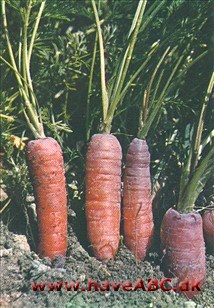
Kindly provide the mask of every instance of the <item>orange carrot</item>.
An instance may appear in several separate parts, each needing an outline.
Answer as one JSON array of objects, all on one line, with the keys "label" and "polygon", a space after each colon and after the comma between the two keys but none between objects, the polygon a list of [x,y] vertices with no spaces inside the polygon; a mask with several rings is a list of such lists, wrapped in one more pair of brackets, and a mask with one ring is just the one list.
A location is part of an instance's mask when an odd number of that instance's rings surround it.
[{"label": "orange carrot", "polygon": [[[88,231],[88,235],[95,257],[103,261],[107,261],[115,256],[119,243],[120,221],[121,183],[121,164],[122,154],[121,147],[116,137],[110,135],[113,118],[118,104],[122,102],[125,94],[129,88],[129,84],[125,82],[132,55],[146,6],[146,1],[139,1],[127,39],[127,46],[116,65],[112,77],[111,89],[107,86],[105,64],[105,51],[100,20],[95,1],[91,0],[97,28],[97,34],[99,45],[101,86],[103,114],[102,124],[100,128],[103,134],[97,134],[93,136],[89,144],[87,155],[86,168],[86,215]],[[89,89],[90,94],[95,61],[92,61],[91,73]],[[94,56],[93,60],[95,60],[96,50],[96,43],[95,41]]]},{"label": "orange carrot", "polygon": [[[41,257],[48,257],[52,260],[57,256],[64,256],[66,252],[67,242],[67,201],[62,152],[60,147],[54,139],[50,138],[46,138],[42,121],[40,116],[41,112],[32,83],[31,70],[31,58],[37,32],[41,17],[45,7],[45,1],[41,1],[39,11],[33,10],[36,23],[30,25],[32,9],[32,2],[27,0],[21,10],[25,12],[22,16],[19,32],[23,34],[18,45],[23,47],[14,53],[10,40],[7,18],[6,1],[2,0],[1,2],[3,26],[10,61],[9,66],[15,75],[20,96],[23,103],[20,107],[23,112],[26,122],[33,135],[37,140],[29,142],[26,149],[29,171],[32,179],[38,219],[38,225],[40,241],[38,249]],[[23,60],[21,65],[17,67],[16,54]],[[31,38],[30,44],[28,45],[29,27],[34,34]]]},{"label": "orange carrot", "polygon": [[40,242],[38,248],[41,257],[48,257],[52,260],[57,256],[65,256],[67,245],[67,196],[66,192],[64,171],[62,151],[58,143],[52,138],[45,138],[32,141],[29,142],[26,149],[29,169],[33,184],[38,220],[38,225]]},{"label": "orange carrot", "polygon": [[154,226],[153,221],[151,194],[150,165],[150,155],[146,141],[135,138],[129,146],[126,159],[126,164],[124,180],[123,199],[123,208],[124,230],[124,242],[137,259],[143,260],[149,247],[153,233]]},{"label": "orange carrot", "polygon": [[205,242],[207,246],[208,249],[212,252],[214,252],[214,210],[206,210],[202,217],[203,219],[203,230]]},{"label": "orange carrot", "polygon": [[[161,229],[161,242],[163,254],[163,265],[166,270],[165,273],[169,276],[174,277],[178,277],[180,283],[188,279],[190,288],[194,283],[200,282],[199,287],[201,287],[206,273],[205,246],[203,236],[201,215],[195,212],[184,214],[182,214],[171,208],[166,213],[163,219]],[[195,289],[184,292],[187,297],[191,298],[199,292]]]},{"label": "orange carrot", "polygon": [[122,154],[121,147],[116,137],[110,134],[94,134],[89,142],[86,161],[86,214],[88,234],[89,240],[91,244],[93,252],[96,258],[106,262],[110,259],[113,258],[117,251],[119,243],[120,220],[121,182],[121,164]]}]

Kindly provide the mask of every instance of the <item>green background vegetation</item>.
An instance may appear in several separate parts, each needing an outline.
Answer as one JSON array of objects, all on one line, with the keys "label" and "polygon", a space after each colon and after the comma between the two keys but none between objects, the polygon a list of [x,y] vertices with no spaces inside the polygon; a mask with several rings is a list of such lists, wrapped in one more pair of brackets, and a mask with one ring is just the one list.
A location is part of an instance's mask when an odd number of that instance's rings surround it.
[{"label": "green background vegetation", "polygon": [[[137,136],[139,124],[139,116],[145,92],[157,65],[166,49],[170,46],[170,51],[156,74],[150,94],[151,100],[157,101],[179,59],[178,68],[163,99],[161,107],[148,133],[147,140],[151,155],[151,169],[154,198],[153,202],[155,218],[159,225],[163,213],[170,207],[177,204],[178,198],[181,172],[190,151],[193,128],[197,123],[212,73],[213,57],[212,51],[213,47],[212,35],[213,23],[213,1],[201,1],[174,0],[170,1],[148,1],[144,17],[127,75],[126,82],[147,58],[152,48],[157,47],[145,67],[133,82],[124,98],[118,106],[112,125],[112,133],[116,135],[120,142],[125,156],[130,141]],[[89,83],[96,36],[96,26],[91,1],[53,0],[46,3],[36,38],[31,63],[31,75],[45,130],[47,136],[53,136],[60,144],[63,150],[66,173],[69,207],[76,212],[78,219],[77,233],[84,238],[85,234],[84,201],[84,188],[85,156],[88,142],[91,136],[99,131],[102,117],[102,97],[101,93],[99,48],[97,45],[92,85],[90,90]],[[3,186],[9,196],[3,203],[2,208],[3,218],[11,228],[30,235],[34,219],[30,214],[28,196],[32,194],[32,190],[25,160],[24,143],[33,138],[32,134],[26,124],[22,109],[22,105],[13,71],[1,60],[1,102],[2,150],[1,148]],[[105,50],[106,78],[110,87],[115,66],[127,44],[127,37],[138,2],[129,0],[104,0],[96,3],[99,8],[99,16],[102,26]],[[10,37],[17,61],[20,38],[20,29],[27,0],[7,0],[7,12]],[[211,199],[211,179],[197,201],[198,208],[208,205]],[[211,104],[209,104],[205,119],[202,140],[208,136],[212,129]],[[41,1],[35,0],[29,26],[29,37],[31,34]],[[1,56],[9,62],[9,57],[3,30],[1,36]],[[151,15],[158,3],[162,4],[156,15]],[[208,151],[206,146],[203,155]],[[81,234],[78,225],[82,228]]]}]

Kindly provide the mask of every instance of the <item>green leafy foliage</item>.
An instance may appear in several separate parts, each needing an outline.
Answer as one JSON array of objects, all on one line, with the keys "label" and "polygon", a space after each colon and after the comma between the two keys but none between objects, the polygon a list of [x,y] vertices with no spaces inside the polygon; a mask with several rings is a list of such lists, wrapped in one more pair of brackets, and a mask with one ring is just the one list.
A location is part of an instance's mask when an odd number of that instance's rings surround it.
[{"label": "green leafy foliage", "polygon": [[[180,178],[184,165],[189,155],[193,133],[193,128],[200,113],[201,106],[211,74],[212,60],[212,1],[189,0],[151,1],[147,3],[135,46],[124,81],[112,124],[112,133],[117,134],[125,155],[130,140],[138,134],[140,109],[145,102],[148,108],[144,114],[149,121],[147,135],[152,160],[151,167],[154,195],[158,186],[158,207],[164,211],[179,202]],[[32,82],[39,108],[39,116],[43,123],[45,132],[58,140],[63,148],[70,205],[82,215],[82,209],[84,205],[84,170],[86,147],[91,135],[99,130],[102,119],[99,46],[96,40],[96,26],[91,1],[52,0],[46,2],[35,39],[30,63]],[[130,41],[128,37],[138,2],[129,0],[111,0],[107,1],[95,1],[98,11],[104,44],[105,72],[108,93],[114,88],[118,66]],[[20,105],[23,101],[19,94],[13,70],[4,62],[0,60],[1,76],[1,107],[3,167],[9,174],[13,168],[10,159],[14,160],[16,165],[26,166],[23,150],[18,150],[11,141],[11,136],[32,139],[32,133],[27,126]],[[24,40],[20,28],[26,12],[26,5],[30,1],[6,0],[6,9],[8,20],[8,28],[17,65],[22,69],[22,60],[19,55],[20,41]],[[41,0],[34,0],[32,4],[28,30],[28,47],[31,39]],[[202,135],[202,141],[207,139],[212,127],[212,120],[210,116],[210,108],[208,104]],[[1,55],[7,62],[9,60],[4,31],[1,31]],[[9,177],[3,181],[7,187],[14,187],[18,178]],[[206,158],[210,141],[204,143],[201,159]],[[30,185],[23,189],[17,183],[17,189],[31,192]],[[8,190],[10,199],[15,200],[15,194]],[[204,188],[208,191],[211,184],[208,180]],[[94,72],[90,80],[92,66]],[[30,184],[27,175],[25,180]],[[166,86],[171,75],[170,83]],[[145,98],[145,93],[150,94]],[[112,96],[111,104],[114,100]]]}]

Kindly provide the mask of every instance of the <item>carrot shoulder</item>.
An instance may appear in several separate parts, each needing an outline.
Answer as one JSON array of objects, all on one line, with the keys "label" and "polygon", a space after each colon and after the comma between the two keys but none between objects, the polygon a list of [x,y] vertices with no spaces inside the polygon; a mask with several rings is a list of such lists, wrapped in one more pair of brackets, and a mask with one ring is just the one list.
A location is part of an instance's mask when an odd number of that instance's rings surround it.
[{"label": "carrot shoulder", "polygon": [[67,245],[67,197],[62,152],[58,143],[52,138],[45,138],[32,141],[29,142],[26,150],[29,169],[32,180],[36,205],[38,221],[39,236],[40,240],[39,245],[39,253],[41,257],[49,257],[52,261],[57,255],[65,256]]},{"label": "carrot shoulder", "polygon": [[120,212],[121,190],[121,164],[122,154],[121,147],[116,137],[110,134],[95,134],[92,137],[88,147],[86,163],[86,213],[88,236],[95,257],[103,261],[107,261],[112,258],[113,258],[117,251],[119,243],[120,221],[121,216]]},{"label": "carrot shoulder", "polygon": [[124,241],[126,245],[138,260],[143,260],[149,247],[153,233],[154,227],[153,220],[151,196],[150,164],[150,155],[146,141],[135,138],[131,143],[128,149],[126,160],[125,174],[124,178],[123,201],[124,237]]}]

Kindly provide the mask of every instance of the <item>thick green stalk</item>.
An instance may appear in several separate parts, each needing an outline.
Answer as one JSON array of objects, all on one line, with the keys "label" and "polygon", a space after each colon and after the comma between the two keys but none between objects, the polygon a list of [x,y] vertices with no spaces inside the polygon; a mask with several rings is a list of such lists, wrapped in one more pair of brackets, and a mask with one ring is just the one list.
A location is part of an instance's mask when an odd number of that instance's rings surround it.
[{"label": "thick green stalk", "polygon": [[87,100],[86,107],[86,139],[87,143],[90,137],[89,119],[89,115],[90,99],[92,91],[92,84],[94,72],[95,63],[97,50],[97,46],[98,36],[96,32],[96,34],[94,46],[92,60],[91,68],[90,72],[88,88]]},{"label": "thick green stalk", "polygon": [[[124,54],[121,54],[120,59],[117,64],[115,69],[113,75],[111,79],[110,86],[108,89],[109,98],[110,97],[114,96],[112,94],[113,90],[115,90],[116,86],[117,85],[122,73],[125,60],[127,56],[128,48],[130,47],[127,47]],[[167,0],[162,0],[159,4],[157,1],[153,3],[150,7],[145,13],[143,17],[142,24],[140,28],[138,33],[139,33],[145,30],[145,29],[151,22],[159,11],[166,1]],[[128,40],[131,33],[136,25],[137,17],[138,19],[139,15],[136,11],[135,17],[132,24],[131,29],[130,29],[128,38]]]},{"label": "thick green stalk", "polygon": [[15,76],[17,80],[17,82],[20,88],[23,88],[23,85],[20,77],[18,71],[14,56],[14,55],[10,41],[8,30],[7,20],[6,13],[5,0],[2,0],[2,14],[3,24],[7,46],[11,62],[13,69],[14,67]]},{"label": "thick green stalk", "polygon": [[107,116],[109,105],[109,101],[106,86],[105,66],[105,60],[104,45],[103,41],[102,32],[99,19],[98,13],[95,2],[94,0],[91,0],[94,13],[96,22],[98,35],[99,39],[100,59],[101,78],[102,99],[103,111],[103,120],[104,124]]},{"label": "thick green stalk", "polygon": [[[131,75],[128,81],[123,89],[120,94],[119,94],[115,100],[115,105],[118,105],[119,102],[122,101],[131,86],[131,85],[139,75],[146,66],[148,62],[149,62],[152,57],[152,56],[155,52],[157,47],[156,45],[156,48],[152,49],[148,54],[146,58],[146,59],[136,71],[133,75]],[[113,119],[113,117],[108,120],[110,121],[114,120]]]},{"label": "thick green stalk", "polygon": [[154,18],[161,8],[161,7],[165,5],[166,1],[167,0],[163,0],[159,1],[154,1],[154,2],[147,11],[144,16],[145,18],[143,22],[142,21],[142,26],[140,28],[139,33],[143,32],[149,24],[153,18]]},{"label": "thick green stalk", "polygon": [[[155,101],[158,93],[158,91],[160,87],[161,82],[165,72],[165,70],[163,67],[159,75],[158,79],[154,88],[154,89],[151,100],[149,110],[148,112],[150,112],[152,108],[150,107],[154,106]],[[158,102],[158,99],[157,100]]]},{"label": "thick green stalk", "polygon": [[[25,19],[26,33],[26,37],[25,38],[26,42],[25,49],[23,53],[24,55],[25,53],[25,61],[26,59],[25,65],[26,75],[28,82],[29,89],[32,103],[35,109],[37,104],[35,93],[33,87],[32,80],[30,72],[30,64],[32,53],[33,48],[37,32],[38,28],[41,18],[45,5],[46,0],[45,0],[43,1],[42,1],[36,20],[30,42],[29,48],[28,50],[27,43],[27,30],[29,22],[29,17]],[[32,6],[32,4],[30,1],[29,6]]]},{"label": "thick green stalk", "polygon": [[154,120],[162,105],[163,101],[165,98],[168,92],[172,79],[174,76],[184,56],[181,56],[177,62],[172,72],[167,81],[165,86],[162,91],[158,99],[158,101],[148,117],[146,122],[141,131],[139,131],[138,136],[139,139],[145,139]]},{"label": "thick green stalk", "polygon": [[20,30],[19,48],[18,49],[18,68],[20,72],[22,69],[22,27]]},{"label": "thick green stalk", "polygon": [[[27,80],[20,73],[17,67],[14,55],[10,41],[8,30],[7,18],[6,13],[6,9],[5,0],[2,0],[2,12],[3,24],[5,35],[8,50],[10,58],[11,64],[9,65],[12,69],[15,75],[17,82],[20,94],[23,99],[26,110],[26,112],[24,112],[25,118],[27,114],[27,116],[26,120],[28,124],[30,123],[29,127],[36,138],[43,138],[45,137],[42,124],[39,122],[38,117],[36,110],[30,101],[27,88]],[[2,60],[6,63],[7,63],[7,61],[1,57]]]},{"label": "thick green stalk", "polygon": [[42,14],[43,13],[46,1],[47,0],[43,0],[40,7],[38,14],[36,18],[36,20],[33,31],[29,47],[28,52],[28,63],[29,61],[28,65],[30,68],[30,64],[32,53],[32,52],[34,45],[35,40],[38,28],[41,18]]},{"label": "thick green stalk", "polygon": [[[28,47],[27,40],[27,31],[29,22],[30,14],[32,6],[32,1],[30,0],[26,10],[23,15],[24,24],[23,27],[23,37],[22,54],[22,60],[23,64],[22,69],[22,73],[24,80],[28,81],[28,74],[27,76],[28,70],[28,56],[27,51]],[[29,97],[28,85],[26,82],[24,85],[25,91]]]},{"label": "thick green stalk", "polygon": [[[206,182],[208,178],[208,173],[212,174],[213,170],[211,172],[211,168],[213,169],[213,166],[211,160],[214,155],[214,147],[212,147],[197,169],[195,171],[185,189],[183,194],[179,199],[177,206],[177,210],[182,213],[185,213],[192,212],[194,208],[195,201],[196,201]],[[210,170],[208,170],[209,164],[211,164],[211,166]]]},{"label": "thick green stalk", "polygon": [[[86,35],[90,35],[92,33],[97,31],[97,28],[96,23],[92,25],[91,28],[90,28],[87,30],[85,32]],[[101,21],[100,19],[100,25],[104,24],[105,20],[106,19],[102,19]]]},{"label": "thick green stalk", "polygon": [[[30,63],[28,57],[28,28],[30,17],[31,11],[33,4],[32,0],[30,0],[27,7],[26,11],[23,15],[23,35],[22,54],[22,66],[23,78],[26,82],[24,83],[25,91],[36,113],[36,99],[35,94],[33,88],[30,72]],[[28,123],[28,119],[26,119],[27,121]]]},{"label": "thick green stalk", "polygon": [[28,48],[28,30],[29,22],[31,11],[33,4],[34,3],[30,0],[25,15],[24,13],[23,20],[24,24],[23,27],[23,35],[22,54],[22,66],[23,78],[26,82],[24,83],[25,89],[26,92],[31,102],[34,109],[36,110],[36,99],[35,94],[33,88],[32,81],[30,73],[30,64]]},{"label": "thick green stalk", "polygon": [[[202,134],[207,107],[209,100],[213,88],[214,76],[214,72],[211,77],[202,107],[197,127],[193,139],[192,145],[187,162],[183,169],[181,177],[180,184],[178,203],[178,209],[181,211],[189,211],[194,208],[194,203],[199,193],[196,188],[197,182],[200,184],[201,179],[194,174],[199,174],[197,167],[199,159],[201,143]],[[212,137],[212,131],[204,142],[205,145]],[[210,151],[211,155],[212,157],[212,151]],[[202,182],[201,189],[203,188]],[[203,166],[203,161],[201,165]],[[203,175],[201,173],[201,178]],[[206,163],[206,158],[205,161]]]},{"label": "thick green stalk", "polygon": [[144,13],[147,2],[147,0],[140,0],[138,6],[132,25],[129,34],[130,37],[131,35],[131,40],[122,60],[122,62],[117,73],[117,77],[116,82],[114,86],[114,90],[112,96],[110,100],[111,102],[108,114],[105,125],[105,128],[107,132],[111,130],[111,125],[116,108],[119,101],[118,98],[120,96],[124,83],[130,63],[131,59],[132,59],[132,55],[137,38],[137,37],[140,27]]},{"label": "thick green stalk", "polygon": [[197,166],[199,158],[199,150],[201,142],[202,133],[204,125],[205,117],[209,100],[211,95],[214,84],[214,73],[213,71],[208,87],[202,107],[199,119],[196,133],[195,137],[195,141],[193,147],[191,165],[190,174],[193,174]]},{"label": "thick green stalk", "polygon": [[[147,0],[140,0],[138,6],[132,25],[129,33],[128,37],[132,37],[129,45],[126,51],[117,76],[117,81],[114,88],[114,92],[111,99],[112,100],[112,104],[113,106],[115,97],[120,93],[124,83],[132,56],[132,55],[137,38],[137,37],[142,20],[145,9],[147,2]],[[114,105],[112,109],[115,109]]]},{"label": "thick green stalk", "polygon": [[167,54],[170,48],[171,47],[168,47],[157,64],[149,82],[148,86],[147,86],[145,98],[142,113],[142,120],[144,124],[147,118],[148,110],[148,106],[150,95],[151,89],[156,75]]},{"label": "thick green stalk", "polygon": [[184,166],[182,172],[180,181],[179,194],[178,200],[181,200],[185,190],[189,182],[190,174],[190,170],[192,155],[192,149],[190,149],[188,158],[187,162]]},{"label": "thick green stalk", "polygon": [[37,102],[35,94],[33,87],[32,80],[30,72],[30,65],[32,53],[36,36],[38,28],[41,18],[43,11],[45,6],[46,0],[43,0],[42,2],[37,16],[32,35],[30,42],[29,48],[27,54],[27,66],[26,68],[28,81],[32,103],[36,109]]}]

